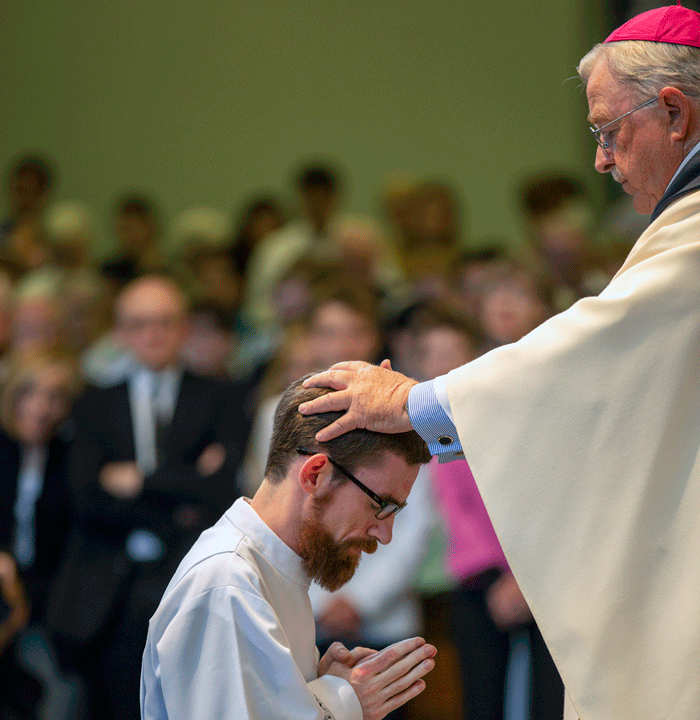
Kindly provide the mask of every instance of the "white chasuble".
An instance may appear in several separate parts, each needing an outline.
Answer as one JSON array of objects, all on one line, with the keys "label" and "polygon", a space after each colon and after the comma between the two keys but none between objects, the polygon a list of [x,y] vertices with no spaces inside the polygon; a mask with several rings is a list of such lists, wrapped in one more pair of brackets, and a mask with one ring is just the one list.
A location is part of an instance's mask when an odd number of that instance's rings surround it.
[{"label": "white chasuble", "polygon": [[518,342],[498,349],[447,375],[447,390],[461,443],[510,564],[552,654],[577,713],[584,720],[689,720],[700,716],[700,192],[681,197],[658,217],[640,238],[620,271],[600,297],[583,299]]}]

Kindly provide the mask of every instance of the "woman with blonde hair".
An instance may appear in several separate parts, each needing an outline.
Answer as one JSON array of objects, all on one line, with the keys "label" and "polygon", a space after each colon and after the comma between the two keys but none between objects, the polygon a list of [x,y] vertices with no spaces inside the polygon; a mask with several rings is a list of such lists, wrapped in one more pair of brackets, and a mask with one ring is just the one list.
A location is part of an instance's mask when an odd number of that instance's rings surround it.
[{"label": "woman with blonde hair", "polygon": [[[29,649],[42,645],[46,656],[46,637],[40,632],[47,593],[67,536],[70,518],[68,492],[64,468],[68,441],[61,427],[80,388],[75,359],[65,351],[55,349],[19,355],[11,359],[0,394],[0,567],[0,605],[4,605],[5,611],[0,617],[0,716],[7,705],[18,718],[32,718],[38,700],[40,684],[51,686],[51,678],[42,677],[41,662],[31,668],[43,683],[32,681],[20,666],[34,665],[35,657]],[[32,642],[22,642],[19,635],[28,623],[32,628]],[[37,693],[27,693],[27,687],[36,686]]]}]

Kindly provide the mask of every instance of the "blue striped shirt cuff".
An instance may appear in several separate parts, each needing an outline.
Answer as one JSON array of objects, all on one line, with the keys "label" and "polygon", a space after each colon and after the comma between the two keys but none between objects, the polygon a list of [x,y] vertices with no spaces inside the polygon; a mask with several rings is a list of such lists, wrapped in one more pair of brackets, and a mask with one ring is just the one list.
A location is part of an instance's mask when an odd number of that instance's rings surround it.
[{"label": "blue striped shirt cuff", "polygon": [[446,462],[457,459],[464,459],[462,447],[458,437],[456,428],[440,403],[436,394],[433,381],[428,381],[413,386],[410,390],[407,409],[410,420],[414,428],[427,444],[431,454],[439,456],[439,462]]}]

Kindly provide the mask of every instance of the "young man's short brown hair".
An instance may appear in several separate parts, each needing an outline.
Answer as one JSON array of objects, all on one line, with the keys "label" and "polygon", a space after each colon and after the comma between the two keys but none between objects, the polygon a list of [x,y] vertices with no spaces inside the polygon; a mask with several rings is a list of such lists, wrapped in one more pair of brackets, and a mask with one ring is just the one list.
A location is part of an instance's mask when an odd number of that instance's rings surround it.
[{"label": "young man's short brown hair", "polygon": [[426,444],[415,431],[393,434],[379,433],[362,429],[356,429],[325,443],[319,443],[315,438],[316,433],[343,415],[343,412],[331,412],[307,416],[302,415],[298,410],[299,405],[334,391],[328,388],[303,388],[303,378],[291,384],[281,397],[275,413],[271,443],[265,474],[266,479],[275,484],[282,481],[290,464],[298,456],[296,451],[299,447],[324,453],[351,472],[361,464],[370,465],[379,462],[385,452],[395,453],[410,465],[426,464],[432,458]]}]

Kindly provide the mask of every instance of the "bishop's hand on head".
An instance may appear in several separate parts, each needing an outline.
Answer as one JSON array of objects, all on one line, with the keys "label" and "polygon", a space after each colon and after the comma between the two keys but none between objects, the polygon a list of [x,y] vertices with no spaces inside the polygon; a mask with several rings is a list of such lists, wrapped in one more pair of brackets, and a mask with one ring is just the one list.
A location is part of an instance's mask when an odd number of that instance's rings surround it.
[{"label": "bishop's hand on head", "polygon": [[393,370],[389,360],[385,360],[378,366],[359,361],[342,362],[304,381],[304,387],[332,387],[335,391],[300,405],[299,410],[304,416],[333,411],[346,411],[344,415],[319,432],[315,438],[320,442],[326,442],[351,430],[358,428],[385,433],[396,433],[407,432],[413,429],[406,408],[410,389],[417,382]]}]

